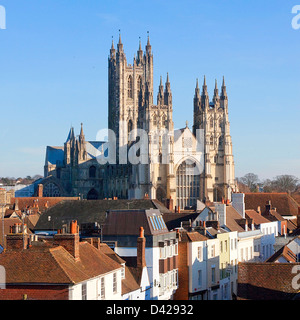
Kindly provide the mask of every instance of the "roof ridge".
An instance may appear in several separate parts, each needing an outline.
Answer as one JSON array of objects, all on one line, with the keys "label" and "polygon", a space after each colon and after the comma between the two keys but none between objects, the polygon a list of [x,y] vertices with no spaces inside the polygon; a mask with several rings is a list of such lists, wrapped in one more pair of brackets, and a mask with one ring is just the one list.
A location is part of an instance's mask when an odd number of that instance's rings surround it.
[{"label": "roof ridge", "polygon": [[[74,268],[78,270],[80,273],[84,274],[89,280],[90,276],[81,268],[79,268],[80,260],[78,261],[74,260],[76,259],[62,246],[60,245],[56,247],[55,248],[51,248],[51,250],[55,251],[59,251],[59,248],[64,250],[63,251],[66,253],[66,257],[67,257],[69,261],[71,261],[74,266]],[[57,262],[59,266],[64,272],[67,276],[70,281],[75,284],[76,283],[65,269],[63,265],[61,265],[55,256],[54,254],[53,256],[54,258],[56,262]],[[79,248],[79,255],[80,253],[80,247]],[[80,243],[78,244],[80,245]],[[57,250],[54,250],[55,249]],[[51,253],[52,255],[52,252]]]}]

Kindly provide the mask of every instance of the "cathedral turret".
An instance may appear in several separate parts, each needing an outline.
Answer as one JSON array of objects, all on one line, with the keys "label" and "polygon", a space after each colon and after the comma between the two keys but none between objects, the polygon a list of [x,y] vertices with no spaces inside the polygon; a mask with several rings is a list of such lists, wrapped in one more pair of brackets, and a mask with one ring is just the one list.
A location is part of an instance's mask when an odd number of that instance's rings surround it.
[{"label": "cathedral turret", "polygon": [[225,82],[225,78],[223,76],[223,81],[222,86],[220,100],[220,106],[225,110],[229,109],[228,108],[228,98],[226,88]]},{"label": "cathedral turret", "polygon": [[172,106],[172,94],[170,86],[169,78],[169,74],[167,72],[167,79],[165,84],[164,99],[164,105],[171,106]]},{"label": "cathedral turret", "polygon": [[201,106],[202,110],[208,110],[209,108],[209,97],[207,89],[206,81],[206,77],[204,75],[204,81],[202,89],[201,100]]},{"label": "cathedral turret", "polygon": [[199,86],[198,79],[196,81],[196,85],[194,99],[194,112],[195,112],[199,111],[200,107],[201,98]]},{"label": "cathedral turret", "polygon": [[83,125],[81,122],[81,129],[78,141],[78,162],[82,160],[86,160],[86,153],[85,136],[83,130]]},{"label": "cathedral turret", "polygon": [[141,40],[139,40],[139,50],[137,52],[137,65],[140,65],[143,61],[143,51],[141,47]]},{"label": "cathedral turret", "polygon": [[114,42],[112,38],[112,43],[110,51],[110,59],[113,60],[116,58],[116,51],[114,47]]},{"label": "cathedral turret", "polygon": [[196,81],[196,85],[194,99],[194,120],[193,129],[193,133],[196,137],[196,130],[200,128],[201,114],[201,98],[199,86],[198,79]]},{"label": "cathedral turret", "polygon": [[148,36],[146,48],[146,53],[150,55],[151,55],[151,47],[152,49],[150,42],[149,32],[148,31]]},{"label": "cathedral turret", "polygon": [[118,50],[119,53],[123,52],[123,46],[121,38],[121,34],[119,34],[119,41],[117,46]]},{"label": "cathedral turret", "polygon": [[164,92],[164,87],[162,81],[162,77],[160,77],[160,82],[157,98],[157,105],[163,104]]},{"label": "cathedral turret", "polygon": [[216,109],[219,105],[219,99],[220,101],[218,90],[217,84],[217,80],[215,80],[215,86],[213,99],[213,103]]},{"label": "cathedral turret", "polygon": [[71,127],[66,141],[64,145],[64,157],[65,165],[72,165],[74,164],[76,149],[76,138],[74,133],[74,129],[75,128]]}]

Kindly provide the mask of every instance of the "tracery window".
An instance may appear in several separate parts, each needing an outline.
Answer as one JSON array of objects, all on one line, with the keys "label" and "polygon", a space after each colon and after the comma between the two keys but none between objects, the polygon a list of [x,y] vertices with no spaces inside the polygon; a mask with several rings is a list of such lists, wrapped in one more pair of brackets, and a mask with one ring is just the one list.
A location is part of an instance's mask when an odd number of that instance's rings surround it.
[{"label": "tracery window", "polygon": [[176,174],[176,178],[177,206],[183,209],[186,207],[194,206],[197,202],[200,196],[200,176],[197,172],[196,163],[191,160],[186,160],[181,163],[177,170]]},{"label": "tracery window", "polygon": [[60,197],[61,195],[60,191],[57,185],[53,183],[48,183],[44,185],[43,194],[44,197]]},{"label": "tracery window", "polygon": [[133,98],[133,80],[131,74],[128,78],[128,98]]}]

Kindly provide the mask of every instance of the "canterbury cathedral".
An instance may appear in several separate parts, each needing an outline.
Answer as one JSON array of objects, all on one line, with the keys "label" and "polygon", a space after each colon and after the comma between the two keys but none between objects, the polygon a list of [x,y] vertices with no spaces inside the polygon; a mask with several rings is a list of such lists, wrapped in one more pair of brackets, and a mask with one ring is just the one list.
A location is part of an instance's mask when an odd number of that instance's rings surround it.
[{"label": "canterbury cathedral", "polygon": [[[73,126],[70,130],[63,146],[47,146],[44,171],[43,188],[44,196],[79,196],[83,199],[141,199],[146,198],[157,199],[172,208],[176,206],[181,209],[194,208],[197,204],[197,200],[204,202],[231,199],[231,193],[237,191],[235,179],[232,145],[228,115],[228,99],[224,77],[219,93],[217,80],[214,87],[213,99],[209,98],[205,76],[201,91],[197,79],[195,89],[193,111],[193,124],[190,130],[188,122],[180,129],[174,131],[173,116],[173,108],[176,113],[176,106],[173,106],[171,86],[168,73],[164,84],[162,77],[155,99],[153,85],[153,56],[149,36],[144,51],[139,41],[139,47],[132,64],[128,63],[120,35],[116,48],[113,41],[108,58],[108,130],[108,141],[86,141],[82,123],[79,134],[76,135]],[[114,151],[114,161],[104,161],[112,151]]]}]

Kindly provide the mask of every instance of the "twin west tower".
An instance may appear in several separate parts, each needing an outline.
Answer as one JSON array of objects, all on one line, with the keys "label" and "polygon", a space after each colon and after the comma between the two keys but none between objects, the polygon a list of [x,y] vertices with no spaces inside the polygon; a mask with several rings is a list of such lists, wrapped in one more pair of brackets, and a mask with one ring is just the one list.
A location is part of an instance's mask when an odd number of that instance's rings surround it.
[{"label": "twin west tower", "polygon": [[[49,182],[57,184],[62,193],[70,195],[82,194],[84,198],[92,199],[99,198],[141,199],[146,196],[183,209],[197,205],[197,201],[218,201],[231,198],[231,193],[236,191],[232,145],[228,115],[228,100],[224,78],[220,92],[216,81],[213,98],[210,102],[205,77],[201,92],[197,80],[194,98],[194,118],[192,130],[187,126],[174,131],[172,92],[168,73],[164,84],[161,77],[155,104],[154,103],[153,76],[153,56],[149,36],[144,52],[140,41],[138,50],[133,60],[133,64],[128,64],[121,37],[116,45],[112,42],[108,62],[108,127],[116,136],[117,163],[100,164],[97,160],[97,150],[103,151],[104,141],[86,141],[82,129],[77,139],[71,129],[72,143],[69,136],[63,149],[63,159],[69,159],[73,157],[74,161],[64,161],[58,166],[49,159],[55,155],[50,149],[60,147],[47,147],[45,174],[45,183]],[[147,161],[133,163],[122,158],[122,150],[129,154],[134,150],[135,159],[143,159]],[[67,154],[72,149],[65,146],[69,143],[74,146],[72,156]],[[141,140],[140,130],[148,135],[146,140]],[[58,177],[57,172],[58,168],[60,172]]]}]

